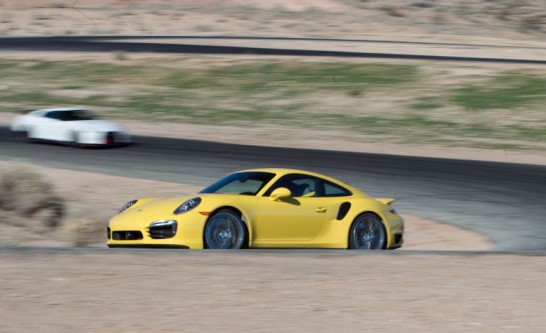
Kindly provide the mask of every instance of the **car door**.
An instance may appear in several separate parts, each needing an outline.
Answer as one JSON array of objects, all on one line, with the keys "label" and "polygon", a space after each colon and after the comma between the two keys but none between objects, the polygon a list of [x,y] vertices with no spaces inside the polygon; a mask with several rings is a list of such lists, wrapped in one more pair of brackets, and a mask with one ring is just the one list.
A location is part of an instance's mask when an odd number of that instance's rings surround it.
[{"label": "car door", "polygon": [[50,111],[43,116],[38,124],[35,129],[40,138],[48,140],[62,141],[65,140],[65,136],[64,132],[66,132],[64,121],[61,120],[64,111]]},{"label": "car door", "polygon": [[255,217],[254,244],[265,246],[277,246],[283,243],[294,246],[299,244],[302,245],[312,240],[320,234],[326,223],[336,218],[336,211],[329,198],[292,198],[288,200],[273,201],[268,197],[261,197],[258,201],[258,216]]},{"label": "car door", "polygon": [[[328,197],[317,197],[316,186],[320,185],[320,179],[313,176],[294,174],[289,174],[278,180],[262,197],[258,198],[257,213],[254,218],[254,246],[260,247],[275,246],[303,246],[318,236],[328,222],[336,219],[338,202]],[[275,201],[270,199],[270,195],[273,190],[280,187],[288,188],[292,192],[292,197]]]}]

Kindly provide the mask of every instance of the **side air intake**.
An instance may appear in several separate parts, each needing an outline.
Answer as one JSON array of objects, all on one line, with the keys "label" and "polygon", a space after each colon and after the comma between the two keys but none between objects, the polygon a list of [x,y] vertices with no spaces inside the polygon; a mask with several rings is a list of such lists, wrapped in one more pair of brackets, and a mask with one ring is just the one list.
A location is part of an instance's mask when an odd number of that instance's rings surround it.
[{"label": "side air intake", "polygon": [[336,218],[338,220],[343,220],[349,211],[351,207],[351,203],[347,202],[345,202],[341,204]]}]

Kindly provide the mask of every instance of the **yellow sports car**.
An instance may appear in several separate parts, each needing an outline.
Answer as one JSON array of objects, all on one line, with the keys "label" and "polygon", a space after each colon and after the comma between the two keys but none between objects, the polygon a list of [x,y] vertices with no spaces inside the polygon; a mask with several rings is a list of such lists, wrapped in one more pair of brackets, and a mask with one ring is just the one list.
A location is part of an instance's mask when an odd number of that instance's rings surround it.
[{"label": "yellow sports car", "polygon": [[285,248],[343,248],[376,250],[399,248],[403,242],[404,221],[391,206],[395,199],[375,199],[344,183],[326,176],[306,171],[285,169],[256,169],[232,173],[194,195],[164,199],[150,198],[133,200],[124,205],[110,221],[107,231],[109,247],[176,247],[196,249]]}]

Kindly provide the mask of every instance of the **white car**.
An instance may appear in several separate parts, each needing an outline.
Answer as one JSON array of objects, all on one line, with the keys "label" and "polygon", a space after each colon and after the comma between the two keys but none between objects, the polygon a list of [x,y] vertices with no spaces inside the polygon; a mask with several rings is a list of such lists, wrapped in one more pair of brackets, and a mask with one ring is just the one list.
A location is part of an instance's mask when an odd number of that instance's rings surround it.
[{"label": "white car", "polygon": [[125,132],[122,127],[114,123],[108,121],[97,119],[87,110],[79,108],[51,108],[32,111],[24,115],[15,117],[12,122],[10,128],[12,132],[19,132],[26,133],[27,138],[30,140],[51,141],[74,144],[80,146],[116,145],[123,144],[127,144],[131,142],[130,135]]}]

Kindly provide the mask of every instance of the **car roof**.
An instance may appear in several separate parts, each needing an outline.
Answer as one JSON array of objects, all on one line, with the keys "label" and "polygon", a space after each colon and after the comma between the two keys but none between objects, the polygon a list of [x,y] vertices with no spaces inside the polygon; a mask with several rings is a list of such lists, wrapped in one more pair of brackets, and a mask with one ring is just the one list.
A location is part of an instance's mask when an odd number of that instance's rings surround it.
[{"label": "car roof", "polygon": [[242,170],[238,172],[267,172],[283,174],[290,173],[306,173],[313,174],[313,172],[311,172],[303,170],[286,168],[254,168],[256,169],[252,169]]},{"label": "car roof", "polygon": [[344,182],[329,176],[322,174],[310,171],[302,170],[298,169],[282,168],[258,168],[256,169],[252,169],[237,171],[240,172],[267,172],[274,173],[278,175],[294,174],[302,174],[314,176],[322,178],[329,180],[333,180],[334,182],[343,183],[345,183]]}]

